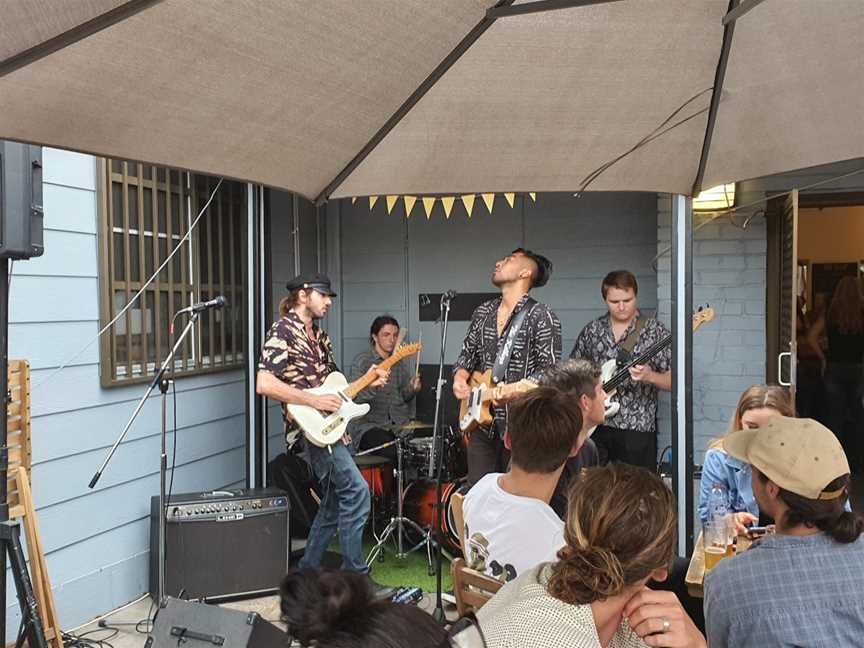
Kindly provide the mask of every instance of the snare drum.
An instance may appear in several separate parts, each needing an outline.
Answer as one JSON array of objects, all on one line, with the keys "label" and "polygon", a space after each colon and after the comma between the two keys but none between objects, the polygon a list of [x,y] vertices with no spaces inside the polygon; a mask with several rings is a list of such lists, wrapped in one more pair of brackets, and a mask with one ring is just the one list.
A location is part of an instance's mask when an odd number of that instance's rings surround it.
[{"label": "snare drum", "polygon": [[[435,523],[435,507],[436,489],[435,482],[429,481],[418,481],[408,485],[403,492],[403,510],[406,517],[416,522],[422,527],[427,529],[432,528]],[[445,544],[451,551],[458,551],[460,546],[458,534],[453,514],[451,501],[453,494],[458,491],[458,485],[454,483],[441,483],[442,519],[442,537]]]}]

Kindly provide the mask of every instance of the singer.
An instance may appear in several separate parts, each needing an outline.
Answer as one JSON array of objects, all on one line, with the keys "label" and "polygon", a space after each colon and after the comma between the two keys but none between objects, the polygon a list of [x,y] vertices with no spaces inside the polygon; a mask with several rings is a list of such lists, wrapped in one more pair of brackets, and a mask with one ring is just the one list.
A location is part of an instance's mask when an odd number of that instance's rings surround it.
[{"label": "singer", "polygon": [[[501,296],[482,304],[475,310],[459,356],[454,365],[453,392],[457,399],[464,399],[471,393],[467,381],[473,372],[493,371],[493,382],[500,384],[516,382],[524,378],[536,380],[541,372],[560,360],[562,351],[561,325],[558,317],[550,308],[529,296],[530,289],[546,285],[552,271],[552,264],[546,257],[522,248],[518,248],[495,264],[491,281],[501,292]],[[488,429],[480,428],[472,434],[468,447],[468,482],[471,487],[488,473],[505,471],[509,463],[509,451],[505,446],[507,403],[493,403],[494,420]]]}]

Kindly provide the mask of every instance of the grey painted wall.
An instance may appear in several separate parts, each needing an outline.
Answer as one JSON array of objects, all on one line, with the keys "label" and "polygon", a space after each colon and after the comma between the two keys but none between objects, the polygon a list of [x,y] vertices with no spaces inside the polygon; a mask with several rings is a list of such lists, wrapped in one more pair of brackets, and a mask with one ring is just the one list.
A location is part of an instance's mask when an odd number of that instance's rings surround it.
[{"label": "grey painted wall", "polygon": [[[526,196],[517,196],[513,209],[498,195],[491,215],[479,199],[470,220],[458,201],[448,221],[439,202],[428,221],[419,202],[407,220],[401,200],[389,216],[381,199],[370,213],[366,199],[335,201],[328,212],[328,231],[339,243],[330,242],[329,272],[339,279],[341,290],[334,313],[340,315],[339,329],[331,328],[343,368],[366,346],[370,321],[381,312],[391,313],[408,326],[410,339],[416,339],[418,328],[422,326],[423,363],[438,363],[440,327],[430,322],[419,323],[418,295],[454,288],[459,292],[495,292],[489,280],[495,261],[515,247],[523,245],[548,256],[554,263],[553,279],[534,295],[551,306],[562,320],[565,355],[584,324],[604,311],[599,281],[610,270],[625,266],[639,275],[642,307],[650,312],[656,308],[657,281],[649,262],[656,253],[657,210],[655,194],[599,193],[576,198],[569,194],[538,194],[536,203]],[[468,322],[453,322],[449,329],[445,361],[452,362],[457,356]]]},{"label": "grey painted wall", "polygon": [[[93,338],[99,330],[99,298],[95,158],[45,148],[44,153],[45,253],[41,258],[14,263],[10,304],[10,358],[28,358],[32,367],[32,393],[33,493],[60,620],[63,628],[71,628],[140,596],[147,588],[149,513],[150,497],[158,493],[161,415],[159,398],[151,397],[95,490],[86,487],[143,392],[144,386],[104,389],[99,385],[99,344],[93,344],[79,359],[48,382],[42,383],[56,367]],[[244,485],[245,481],[244,380],[242,371],[231,371],[177,380],[178,419],[177,460],[174,493]],[[14,640],[19,616],[11,575],[7,573],[7,641]]]}]

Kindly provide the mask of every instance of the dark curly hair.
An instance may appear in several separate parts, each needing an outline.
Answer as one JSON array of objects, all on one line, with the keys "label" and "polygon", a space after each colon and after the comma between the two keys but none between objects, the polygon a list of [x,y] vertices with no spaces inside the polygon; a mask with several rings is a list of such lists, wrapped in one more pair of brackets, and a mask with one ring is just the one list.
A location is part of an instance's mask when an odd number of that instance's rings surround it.
[{"label": "dark curly hair", "polygon": [[280,586],[280,602],[282,617],[287,625],[289,635],[304,647],[327,648],[436,648],[446,644],[447,632],[432,617],[415,606],[375,600],[367,576],[354,572],[323,569],[298,569],[290,572],[284,577]]}]

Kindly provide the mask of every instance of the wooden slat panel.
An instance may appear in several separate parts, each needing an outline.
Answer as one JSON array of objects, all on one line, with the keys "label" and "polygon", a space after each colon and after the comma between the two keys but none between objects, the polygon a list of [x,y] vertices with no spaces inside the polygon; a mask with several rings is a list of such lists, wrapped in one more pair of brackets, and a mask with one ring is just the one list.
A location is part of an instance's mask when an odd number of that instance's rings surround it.
[{"label": "wooden slat panel", "polygon": [[[131,278],[131,253],[130,236],[129,231],[130,227],[130,223],[128,203],[129,198],[128,169],[128,164],[125,160],[122,165],[123,173],[123,179],[122,192],[123,198],[122,202],[123,214],[123,236],[125,256],[124,260],[125,298],[125,305],[128,305],[131,297],[129,285]],[[131,332],[132,328],[131,313],[131,309],[126,311],[125,317],[126,327],[126,378],[132,378],[132,337]]]},{"label": "wooden slat panel", "polygon": [[[236,362],[237,356],[237,340],[236,319],[233,315],[239,307],[237,300],[235,269],[239,269],[235,257],[235,238],[236,220],[239,216],[234,209],[234,195],[235,191],[238,187],[234,183],[230,183],[229,188],[229,208],[228,212],[229,224],[229,249],[228,256],[230,291],[230,300],[227,312],[231,314],[231,348],[232,362]],[[241,270],[239,277],[244,276]]]},{"label": "wooden slat panel", "polygon": [[[161,301],[161,286],[160,275],[157,274],[153,284],[154,288],[153,316],[154,320],[155,360],[157,366],[162,357]],[[151,188],[152,230],[151,240],[153,257],[153,272],[162,264],[159,247],[159,236],[160,230],[159,225],[158,190]],[[158,168],[154,166],[151,169],[151,176],[155,181]],[[166,168],[166,178],[169,173]]]},{"label": "wooden slat panel", "polygon": [[[143,188],[140,183],[136,188],[136,196],[138,219],[138,241],[139,253],[138,257],[139,279],[143,285],[149,277],[146,270],[145,251],[145,222]],[[140,327],[140,360],[142,375],[146,375],[149,357],[147,329],[148,322],[147,311],[148,305],[152,306],[148,298],[148,290],[139,297]],[[136,166],[136,175],[139,182],[143,177],[143,165],[139,162]]]},{"label": "wooden slat panel", "polygon": [[[207,262],[208,300],[213,298],[214,277],[213,270],[213,255],[214,251],[213,240],[213,234],[216,229],[213,225],[213,210],[212,203],[204,217],[207,221],[207,234],[205,243],[207,247]],[[206,311],[209,339],[208,350],[211,366],[215,366],[215,321],[214,310]],[[211,184],[211,180],[208,176],[206,184],[207,192],[204,198],[205,204],[212,191]]]},{"label": "wooden slat panel", "polygon": [[[220,187],[220,194],[217,198],[217,223],[216,234],[218,238],[218,253],[219,295],[225,295],[225,266],[226,262],[223,241],[223,232],[225,216],[225,211],[223,211],[223,191]],[[225,365],[227,351],[225,341],[225,310],[211,310],[211,317],[215,320],[218,313],[219,321],[219,343],[218,348],[221,359],[220,364]]]}]

